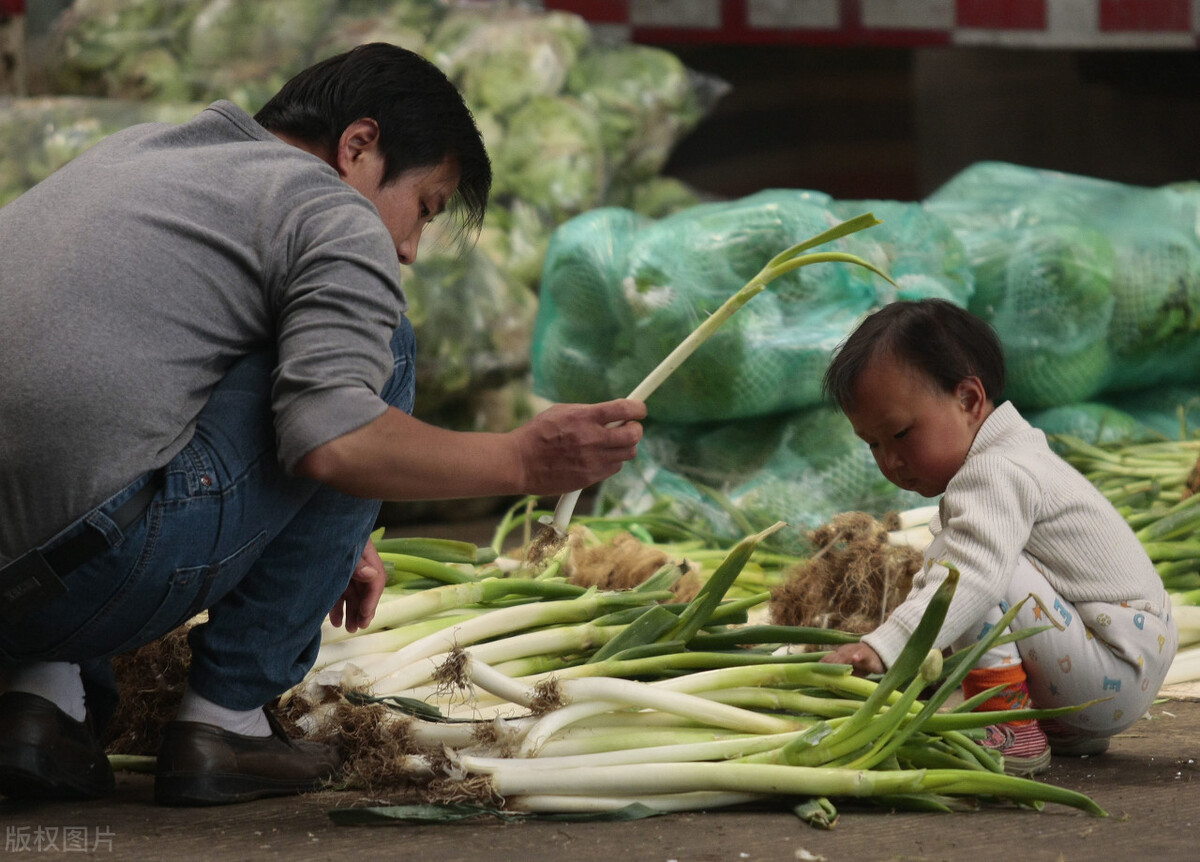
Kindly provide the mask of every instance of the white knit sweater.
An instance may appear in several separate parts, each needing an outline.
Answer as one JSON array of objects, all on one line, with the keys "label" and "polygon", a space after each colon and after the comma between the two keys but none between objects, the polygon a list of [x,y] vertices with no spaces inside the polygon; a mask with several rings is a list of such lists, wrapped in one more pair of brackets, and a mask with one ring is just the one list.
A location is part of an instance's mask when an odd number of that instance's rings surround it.
[{"label": "white knit sweater", "polygon": [[935,539],[926,553],[926,569],[917,575],[907,598],[878,629],[863,638],[888,666],[896,659],[947,572],[940,559],[954,564],[960,572],[959,583],[937,643],[941,649],[955,642],[1000,602],[1020,554],[1027,554],[1040,566],[1050,584],[1072,603],[1086,601],[1118,602],[1138,599],[1162,602],[1163,584],[1136,536],[1116,510],[1090,482],[1049,448],[1044,433],[1032,427],[1009,402],[996,408],[979,429],[961,469],[949,482],[930,527]]}]

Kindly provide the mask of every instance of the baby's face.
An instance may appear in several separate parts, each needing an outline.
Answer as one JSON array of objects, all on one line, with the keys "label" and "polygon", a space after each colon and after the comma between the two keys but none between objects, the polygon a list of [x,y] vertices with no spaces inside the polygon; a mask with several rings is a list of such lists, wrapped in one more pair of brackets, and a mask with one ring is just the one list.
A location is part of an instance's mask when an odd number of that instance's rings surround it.
[{"label": "baby's face", "polygon": [[869,363],[856,383],[854,391],[856,408],[846,413],[856,434],[868,444],[882,473],[893,484],[930,498],[939,495],[962,466],[979,427],[990,410],[990,404],[977,377],[962,381],[953,392],[944,392],[911,367],[880,356]]}]

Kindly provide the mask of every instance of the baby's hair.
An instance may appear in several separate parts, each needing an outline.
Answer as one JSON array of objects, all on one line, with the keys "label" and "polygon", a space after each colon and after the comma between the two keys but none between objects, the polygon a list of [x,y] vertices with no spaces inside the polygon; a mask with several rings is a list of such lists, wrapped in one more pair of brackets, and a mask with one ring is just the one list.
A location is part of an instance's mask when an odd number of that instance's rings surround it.
[{"label": "baby's hair", "polygon": [[890,356],[916,370],[943,392],[952,392],[960,381],[971,376],[979,377],[989,399],[997,402],[1003,393],[1005,378],[1003,349],[994,331],[987,322],[945,299],[895,300],[868,316],[840,346],[823,378],[823,392],[842,411],[855,410],[854,388],[859,377],[872,359],[878,356]]}]

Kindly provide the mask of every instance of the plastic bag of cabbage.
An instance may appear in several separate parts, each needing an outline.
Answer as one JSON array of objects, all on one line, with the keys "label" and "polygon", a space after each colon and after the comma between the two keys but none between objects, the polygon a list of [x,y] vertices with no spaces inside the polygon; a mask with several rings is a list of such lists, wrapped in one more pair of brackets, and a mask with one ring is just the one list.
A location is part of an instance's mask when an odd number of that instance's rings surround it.
[{"label": "plastic bag of cabbage", "polygon": [[1004,344],[1009,367],[1008,396],[1021,406],[1047,409],[1152,386],[1200,382],[1200,186],[1188,183],[1151,189],[1009,164],[984,162],[963,171],[924,201],[927,210],[947,223],[965,247],[977,287],[968,307],[992,323]]},{"label": "plastic bag of cabbage", "polygon": [[[553,233],[542,276],[542,289],[533,347],[534,383],[539,394],[556,401],[595,401],[624,396],[703,319],[747,282],[774,254],[859,212],[874,209],[884,224],[822,248],[853,253],[892,273],[904,297],[941,296],[965,305],[973,285],[959,242],[918,205],[883,202],[836,203],[817,191],[769,190],[734,201],[702,204],[655,221],[623,208],[600,208],[570,220]],[[833,350],[864,314],[897,297],[895,291],[863,269],[819,263],[782,276],[720,329],[647,402],[652,420],[679,422],[724,421],[810,407],[821,402],[820,382]]]},{"label": "plastic bag of cabbage", "polygon": [[206,102],[227,97],[253,112],[291,75],[312,62],[371,40],[390,41],[425,55],[455,81],[475,114],[497,169],[493,200],[503,210],[515,199],[534,206],[545,217],[544,234],[564,218],[605,203],[630,204],[639,183],[656,178],[674,146],[726,89],[722,83],[690,71],[672,53],[649,46],[601,42],[582,17],[509,0],[479,4],[457,4],[435,0],[169,0],[78,0],[57,23],[51,49],[41,61],[39,73],[56,93],[126,98]]},{"label": "plastic bag of cabbage", "polygon": [[726,541],[782,519],[788,526],[765,539],[765,546],[795,554],[810,551],[806,534],[844,511],[864,511],[881,518],[886,512],[924,506],[928,500],[890,484],[879,471],[868,448],[854,434],[844,416],[828,406],[818,406],[796,411],[729,422],[693,423],[648,423],[637,457],[600,485],[595,505],[598,514],[641,514],[651,511],[679,518],[698,530]]}]

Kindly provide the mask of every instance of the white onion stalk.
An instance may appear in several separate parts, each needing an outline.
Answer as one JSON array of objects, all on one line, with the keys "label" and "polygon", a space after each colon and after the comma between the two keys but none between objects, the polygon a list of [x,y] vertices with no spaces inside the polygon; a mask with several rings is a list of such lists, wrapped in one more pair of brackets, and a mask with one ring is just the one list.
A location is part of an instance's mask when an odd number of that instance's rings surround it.
[{"label": "white onion stalk", "polygon": [[1185,647],[1200,643],[1200,606],[1177,603],[1173,596],[1172,601],[1171,615],[1175,619],[1179,633],[1179,647]]},{"label": "white onion stalk", "polygon": [[584,718],[615,709],[634,707],[657,710],[683,716],[715,726],[744,732],[766,734],[787,732],[798,728],[801,723],[727,705],[693,695],[656,689],[646,684],[630,680],[602,677],[580,680],[568,680],[561,683],[562,694],[571,699],[571,703],[547,714],[527,733],[520,749],[520,756],[532,756],[557,732]]},{"label": "white onion stalk", "polygon": [[1164,685],[1173,685],[1200,680],[1200,646],[1194,646],[1189,648],[1178,651],[1164,679]]},{"label": "white onion stalk", "polygon": [[[543,742],[561,728],[589,716],[614,709],[632,707],[657,710],[700,720],[716,726],[752,733],[780,733],[795,730],[797,723],[711,701],[689,694],[661,689],[645,683],[617,678],[597,677],[559,682],[556,691],[569,706],[560,707],[544,716],[527,734],[521,750],[527,754],[537,750]],[[475,685],[495,695],[531,709],[537,705],[539,694],[538,690],[504,675],[464,652],[465,662],[461,673]]]},{"label": "white onion stalk", "polygon": [[[639,747],[628,745],[620,750],[556,756],[542,754],[530,760],[530,767],[536,769],[572,769],[595,766],[640,763],[672,763],[737,759],[747,755],[777,748],[798,737],[806,729],[798,729],[789,732],[773,734],[747,734],[728,739]],[[478,773],[490,773],[511,763],[511,759],[464,753],[456,759],[465,770]]]},{"label": "white onion stalk", "polygon": [[[852,263],[869,269],[894,284],[888,275],[869,262],[855,255],[838,252],[802,254],[806,250],[880,223],[873,214],[867,213],[841,223],[815,237],[792,246],[774,257],[746,284],[709,316],[663,359],[655,369],[628,394],[628,399],[644,401],[708,339],[732,315],[778,277],[806,265],[825,262]],[[541,519],[560,539],[566,536],[569,523],[582,489],[560,496],[553,515]]]},{"label": "white onion stalk", "polygon": [[481,725],[490,724],[496,740],[496,745],[502,748],[509,744],[515,744],[536,721],[533,717],[523,716],[516,718],[497,718],[490,721],[432,721],[411,716],[397,717],[398,723],[403,724],[406,732],[415,743],[424,747],[446,747],[454,749],[466,749],[479,743]]},{"label": "white onion stalk", "polygon": [[938,511],[938,507],[934,505],[918,507],[898,512],[899,530],[905,530],[920,526],[927,526]]},{"label": "white onion stalk", "polygon": [[1085,795],[1034,781],[996,773],[954,769],[902,770],[861,770],[831,767],[810,767],[730,762],[706,763],[646,763],[564,770],[541,770],[530,768],[527,761],[513,760],[509,766],[491,773],[492,788],[503,797],[544,795],[626,797],[631,801],[648,796],[702,791],[752,793],[774,796],[861,797],[914,793],[980,796],[1001,795],[1011,799],[1027,801],[1048,801],[1075,807],[1098,816],[1106,816],[1104,810]]},{"label": "white onion stalk", "polygon": [[917,770],[871,771],[816,767],[800,767],[771,764],[716,763],[628,764],[569,770],[540,770],[514,759],[508,766],[490,773],[494,788],[502,796],[541,794],[589,796],[638,796],[705,791],[741,792],[774,795],[838,796],[862,797],[882,793],[912,793],[921,791],[924,772]]},{"label": "white onion stalk", "polygon": [[593,619],[602,609],[644,604],[669,597],[670,593],[638,593],[630,591],[623,593],[607,593],[589,592],[578,598],[531,603],[496,609],[456,626],[435,632],[399,650],[362,667],[363,671],[374,680],[373,689],[397,691],[398,687],[390,684],[388,677],[407,668],[411,664],[451,650],[456,647],[540,626],[571,622],[578,623]]},{"label": "white onion stalk", "polygon": [[[321,629],[322,643],[329,644],[351,637],[356,637],[434,616],[447,610],[464,608],[481,602],[511,595],[520,589],[534,591],[538,589],[536,582],[503,578],[484,578],[473,582],[445,585],[407,594],[378,606],[372,622],[366,627],[353,635],[340,628],[333,627],[327,620]],[[546,595],[552,595],[548,586]]]},{"label": "white onion stalk", "polygon": [[[575,626],[561,626],[524,633],[471,646],[471,653],[485,663],[493,664],[531,657],[586,651],[607,642],[625,626],[597,626],[590,622]],[[403,692],[429,682],[438,668],[450,658],[458,647],[454,646],[440,653],[430,655],[390,674],[384,679],[377,680],[372,689],[377,696]],[[390,661],[391,654],[380,651],[373,656],[372,661],[362,666],[368,672]]]},{"label": "white onion stalk", "polygon": [[[753,738],[758,735],[740,733],[695,725],[670,714],[638,712],[611,714],[638,719],[636,726],[611,726],[593,725],[591,720],[580,722],[568,728],[551,740],[540,750],[538,759],[568,757],[618,751],[629,748],[647,748]],[[648,719],[672,720],[674,724],[659,724]],[[599,721],[609,716],[598,716]],[[645,724],[654,725],[646,729]]]},{"label": "white onion stalk", "polygon": [[478,615],[478,611],[418,620],[398,628],[382,630],[363,635],[345,638],[331,643],[322,643],[312,670],[316,671],[354,659],[392,652],[441,629],[464,622]]},{"label": "white onion stalk", "polygon": [[700,811],[760,801],[770,798],[764,794],[752,793],[696,791],[687,793],[647,795],[637,797],[542,795],[516,796],[505,798],[505,809],[520,812],[533,812],[545,814],[562,813],[612,813],[633,804],[639,804],[659,813],[670,813],[686,811]]},{"label": "white onion stalk", "polygon": [[911,527],[888,532],[888,544],[895,546],[914,548],[918,550],[924,550],[932,541],[932,533],[927,525],[919,525]]}]

